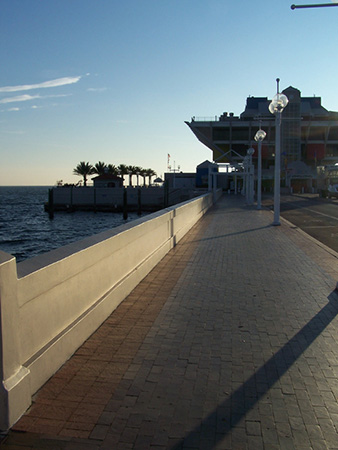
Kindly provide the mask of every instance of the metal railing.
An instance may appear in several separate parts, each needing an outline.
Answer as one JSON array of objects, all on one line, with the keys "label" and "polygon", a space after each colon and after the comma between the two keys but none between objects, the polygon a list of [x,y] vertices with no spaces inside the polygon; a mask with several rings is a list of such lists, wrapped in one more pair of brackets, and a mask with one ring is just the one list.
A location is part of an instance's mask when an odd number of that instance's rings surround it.
[{"label": "metal railing", "polygon": [[219,119],[217,115],[213,116],[211,116],[199,117],[193,116],[191,119],[191,121],[202,122],[217,122]]}]

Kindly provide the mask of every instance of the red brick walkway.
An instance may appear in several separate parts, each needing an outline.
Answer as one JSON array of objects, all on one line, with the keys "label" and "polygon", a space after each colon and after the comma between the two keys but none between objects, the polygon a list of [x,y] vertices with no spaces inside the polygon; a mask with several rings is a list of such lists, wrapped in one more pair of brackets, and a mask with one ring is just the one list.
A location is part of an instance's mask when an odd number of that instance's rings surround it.
[{"label": "red brick walkway", "polygon": [[12,429],[1,445],[4,450],[49,449],[80,450],[192,450],[225,449],[240,450],[299,450],[338,450],[338,295],[335,289],[338,278],[338,255],[284,221],[280,227],[271,227],[272,213],[244,206],[242,197],[225,196],[158,265],[64,366],[35,396],[32,407]]},{"label": "red brick walkway", "polygon": [[32,406],[22,418],[13,426],[12,430],[54,436],[90,439],[100,438],[100,427],[110,422],[109,414],[103,412],[110,400],[116,388],[127,371],[130,375],[139,368],[131,365],[139,348],[181,274],[183,269],[190,258],[199,238],[208,224],[208,218],[196,225],[186,237],[179,243],[133,291],[101,326],[78,350],[74,355],[34,396]]}]

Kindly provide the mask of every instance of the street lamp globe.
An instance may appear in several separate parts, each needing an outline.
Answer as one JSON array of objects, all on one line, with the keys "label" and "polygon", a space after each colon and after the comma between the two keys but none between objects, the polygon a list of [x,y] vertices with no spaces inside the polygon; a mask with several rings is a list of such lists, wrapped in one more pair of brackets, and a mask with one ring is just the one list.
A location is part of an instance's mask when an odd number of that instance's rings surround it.
[{"label": "street lamp globe", "polygon": [[256,132],[256,133],[254,137],[255,141],[257,142],[261,142],[265,139],[266,135],[266,132],[264,130],[260,129]]},{"label": "street lamp globe", "polygon": [[279,112],[281,113],[287,105],[288,103],[288,99],[286,95],[279,93],[277,93],[273,98],[270,104],[269,105],[269,110],[271,114],[275,114]]}]

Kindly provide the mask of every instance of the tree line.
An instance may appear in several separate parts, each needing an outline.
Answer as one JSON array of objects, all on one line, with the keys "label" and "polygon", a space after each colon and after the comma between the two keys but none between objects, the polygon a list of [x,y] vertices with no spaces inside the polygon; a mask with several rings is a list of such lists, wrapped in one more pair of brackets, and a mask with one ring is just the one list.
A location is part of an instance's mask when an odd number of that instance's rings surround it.
[{"label": "tree line", "polygon": [[151,184],[151,178],[157,175],[155,171],[151,169],[146,169],[136,166],[121,164],[118,166],[111,164],[107,164],[101,161],[97,162],[94,166],[88,162],[82,161],[73,169],[73,175],[83,176],[83,183],[85,187],[87,183],[88,176],[96,174],[98,175],[109,174],[122,177],[125,175],[129,175],[129,185],[132,186],[132,177],[137,175],[137,185],[139,185],[139,176],[143,177],[143,185],[146,185],[146,177],[148,177],[149,185]]}]

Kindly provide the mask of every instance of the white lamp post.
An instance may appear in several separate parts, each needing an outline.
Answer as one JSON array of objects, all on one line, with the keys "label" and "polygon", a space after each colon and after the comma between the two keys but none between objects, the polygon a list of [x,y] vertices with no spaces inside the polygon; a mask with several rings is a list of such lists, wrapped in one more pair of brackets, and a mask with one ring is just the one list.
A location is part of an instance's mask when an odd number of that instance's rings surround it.
[{"label": "white lamp post", "polygon": [[243,177],[243,184],[242,195],[245,196],[246,200],[246,203],[248,203],[248,159],[249,159],[247,155],[246,155],[243,160],[243,166],[244,170]]},{"label": "white lamp post", "polygon": [[251,205],[253,204],[253,200],[254,194],[253,196],[254,190],[254,170],[252,162],[252,154],[253,156],[255,150],[253,148],[249,148],[247,151],[248,161],[248,184],[247,182],[248,194],[247,198],[248,200],[248,204]]},{"label": "white lamp post", "polygon": [[288,103],[288,99],[286,95],[279,93],[279,83],[280,79],[277,77],[277,94],[273,98],[269,106],[269,111],[276,116],[275,127],[275,164],[274,187],[274,220],[273,225],[280,225],[280,154],[281,132],[281,118],[282,112]]},{"label": "white lamp post", "polygon": [[261,191],[262,171],[262,157],[261,152],[262,146],[262,142],[266,136],[266,132],[265,131],[261,129],[261,123],[259,129],[256,133],[254,137],[255,141],[258,142],[258,162],[257,183],[257,209],[261,209]]},{"label": "white lamp post", "polygon": [[294,9],[307,8],[327,7],[333,7],[338,6],[338,4],[336,3],[326,3],[324,4],[318,4],[300,5],[291,5],[291,9],[294,10]]},{"label": "white lamp post", "polygon": [[173,172],[173,188],[177,187],[176,186],[176,179],[175,174],[180,171],[180,166],[179,164],[176,170],[175,162],[174,160],[174,165],[172,170],[171,165],[168,165],[168,170],[171,172]]}]

